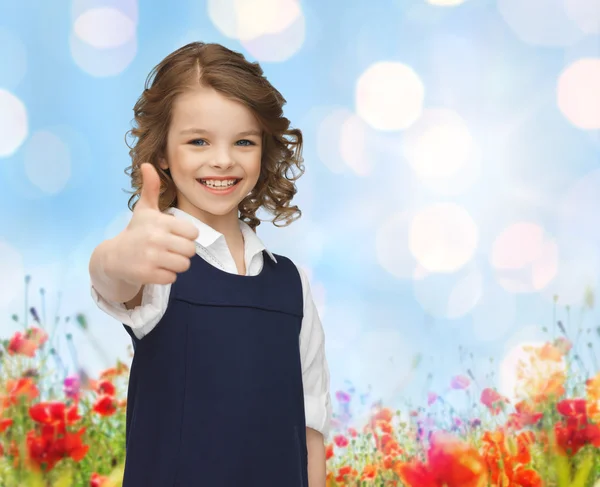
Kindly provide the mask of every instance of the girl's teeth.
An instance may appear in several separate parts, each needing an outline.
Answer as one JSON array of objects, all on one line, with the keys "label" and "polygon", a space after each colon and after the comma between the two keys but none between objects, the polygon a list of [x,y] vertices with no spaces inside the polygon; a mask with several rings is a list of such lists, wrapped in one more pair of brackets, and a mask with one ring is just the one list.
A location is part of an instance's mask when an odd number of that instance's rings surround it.
[{"label": "girl's teeth", "polygon": [[210,187],[218,188],[227,187],[233,186],[235,184],[236,180],[224,181],[214,181],[210,180],[212,181],[203,181],[204,184]]}]

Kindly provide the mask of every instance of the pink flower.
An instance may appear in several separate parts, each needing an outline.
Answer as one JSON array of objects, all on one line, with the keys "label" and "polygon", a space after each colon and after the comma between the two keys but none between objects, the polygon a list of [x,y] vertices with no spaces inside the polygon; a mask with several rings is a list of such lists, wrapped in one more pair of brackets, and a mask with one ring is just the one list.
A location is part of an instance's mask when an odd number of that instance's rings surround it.
[{"label": "pink flower", "polygon": [[66,377],[63,384],[63,389],[66,396],[70,398],[75,399],[79,396],[81,384],[79,377],[76,375]]},{"label": "pink flower", "polygon": [[334,442],[338,447],[343,448],[347,446],[348,446],[349,442],[347,438],[343,435],[336,435],[334,438]]},{"label": "pink flower", "polygon": [[336,393],[336,397],[339,402],[346,403],[350,402],[351,396],[347,393],[343,391],[337,391]]},{"label": "pink flower", "polygon": [[429,392],[428,395],[428,405],[430,406],[434,403],[435,403],[438,398],[438,395],[432,392]]},{"label": "pink flower", "polygon": [[451,387],[454,389],[465,389],[469,387],[470,383],[470,381],[466,376],[462,375],[454,376],[451,382]]}]

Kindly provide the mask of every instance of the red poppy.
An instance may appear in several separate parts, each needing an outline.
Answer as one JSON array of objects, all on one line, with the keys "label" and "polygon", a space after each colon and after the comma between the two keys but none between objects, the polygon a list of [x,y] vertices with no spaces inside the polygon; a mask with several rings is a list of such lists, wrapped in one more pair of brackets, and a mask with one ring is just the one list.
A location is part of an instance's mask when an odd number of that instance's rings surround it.
[{"label": "red poppy", "polygon": [[96,392],[99,394],[105,394],[109,395],[114,396],[116,392],[116,389],[112,382],[111,382],[107,380],[102,380],[96,384]]},{"label": "red poppy", "polygon": [[348,446],[349,442],[347,438],[343,435],[336,435],[333,440],[336,445],[340,448],[344,448]]},{"label": "red poppy", "polygon": [[434,432],[431,436],[431,441],[427,456],[427,463],[417,462],[399,464],[397,472],[405,484],[411,487],[482,487],[488,484],[485,463],[477,451],[469,445],[444,432]]},{"label": "red poppy", "polygon": [[347,465],[342,467],[338,470],[338,474],[335,479],[338,482],[351,481],[358,476],[358,472],[352,467]]},{"label": "red poppy", "polygon": [[328,460],[334,456],[334,449],[333,444],[329,444],[326,448],[326,460]]},{"label": "red poppy", "polygon": [[504,404],[508,402],[507,398],[499,394],[496,390],[490,388],[486,388],[482,391],[480,399],[481,403],[488,407],[488,408],[493,415],[498,415],[502,410]]},{"label": "red poppy", "polygon": [[527,426],[535,426],[543,417],[543,413],[537,410],[537,403],[529,401],[521,401],[515,405],[516,412],[510,414],[507,423],[507,427],[516,430],[524,429]]},{"label": "red poppy", "polygon": [[99,474],[94,472],[91,476],[90,481],[90,487],[101,487],[108,481],[108,477],[100,475]]},{"label": "red poppy", "polygon": [[76,461],[81,461],[85,456],[89,450],[89,446],[84,444],[81,437],[85,431],[84,427],[74,434],[66,431],[60,434],[55,434],[52,428],[43,427],[41,434],[31,431],[27,434],[27,451],[29,464],[36,470],[40,469],[46,471],[50,471],[62,458],[69,457]]},{"label": "red poppy", "polygon": [[39,391],[36,386],[32,378],[21,378],[17,380],[9,379],[6,382],[6,388],[7,396],[0,396],[0,407],[5,408],[9,407],[9,406],[18,404],[20,398],[25,398],[26,401],[34,399],[39,395]]},{"label": "red poppy", "polygon": [[13,423],[13,419],[9,418],[0,418],[0,433],[1,433],[7,430]]},{"label": "red poppy", "polygon": [[18,331],[13,335],[9,342],[8,349],[8,353],[11,355],[15,354],[24,355],[30,357],[34,357],[35,353],[39,347],[47,341],[48,337],[47,333],[39,328],[35,327],[30,327],[25,333]]},{"label": "red poppy", "polygon": [[375,465],[369,464],[363,468],[363,471],[361,477],[361,481],[363,481],[374,480],[377,475],[377,468]]},{"label": "red poppy", "polygon": [[72,424],[78,421],[81,417],[78,413],[76,404],[67,408],[65,403],[57,401],[50,401],[48,402],[41,402],[30,407],[29,410],[30,417],[37,422],[46,425],[55,425]]},{"label": "red poppy", "polygon": [[97,399],[93,406],[93,410],[99,414],[103,416],[111,416],[116,412],[117,408],[117,402],[113,396],[104,394]]},{"label": "red poppy", "polygon": [[576,399],[567,399],[560,401],[557,405],[557,410],[565,419],[555,425],[554,429],[557,445],[560,452],[564,454],[575,455],[580,449],[589,444],[600,447],[600,426],[589,422],[587,415],[586,400],[578,398]]},{"label": "red poppy", "polygon": [[541,479],[535,471],[525,468],[531,461],[530,447],[535,442],[535,435],[531,431],[519,433],[516,438],[516,445],[510,445],[503,429],[491,432],[485,432],[482,439],[483,445],[482,452],[488,467],[488,471],[492,485],[504,485],[512,487],[532,487],[541,486]]}]

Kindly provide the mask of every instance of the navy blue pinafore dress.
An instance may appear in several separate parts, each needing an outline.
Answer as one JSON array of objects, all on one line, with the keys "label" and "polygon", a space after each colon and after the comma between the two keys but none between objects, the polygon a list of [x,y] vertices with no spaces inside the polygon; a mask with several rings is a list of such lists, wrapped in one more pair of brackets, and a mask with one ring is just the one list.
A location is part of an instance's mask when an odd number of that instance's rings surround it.
[{"label": "navy blue pinafore dress", "polygon": [[125,327],[133,340],[135,350],[129,380],[126,431],[126,460],[123,487],[308,487],[305,418],[299,340],[303,311],[302,285],[297,268],[288,258],[277,256],[277,264],[265,255],[263,269],[258,276],[240,276],[217,269],[196,255],[191,260],[190,269],[179,275],[172,287],[166,313],[154,329],[141,340],[136,339],[129,327]]}]

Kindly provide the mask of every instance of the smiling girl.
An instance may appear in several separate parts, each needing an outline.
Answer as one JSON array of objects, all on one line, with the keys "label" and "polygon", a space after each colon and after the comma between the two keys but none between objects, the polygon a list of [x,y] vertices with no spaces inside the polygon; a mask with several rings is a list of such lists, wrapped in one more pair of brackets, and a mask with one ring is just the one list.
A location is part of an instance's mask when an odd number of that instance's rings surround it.
[{"label": "smiling girl", "polygon": [[99,307],[123,324],[133,341],[135,351],[129,378],[124,487],[158,486],[199,487],[323,487],[325,483],[325,441],[331,417],[328,368],[324,350],[324,335],[305,273],[287,258],[270,252],[256,235],[259,209],[273,214],[273,224],[288,225],[301,215],[291,201],[296,192],[295,181],[302,173],[302,134],[283,115],[284,98],[266,79],[259,65],[218,44],[191,43],[166,57],[152,72],[136,105],[130,173],[134,192],[130,204],[133,215],[126,229],[114,238],[100,243],[90,259],[92,294]]}]

